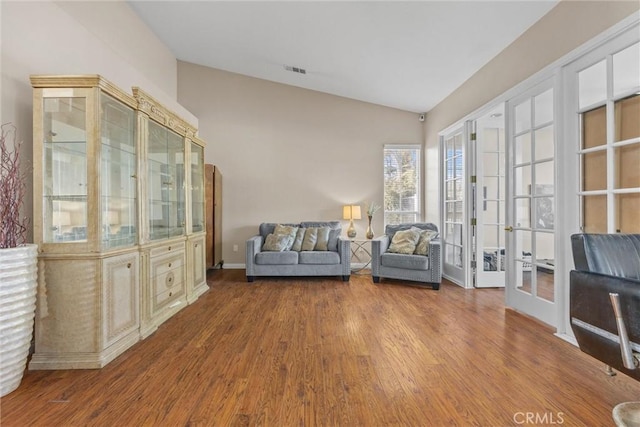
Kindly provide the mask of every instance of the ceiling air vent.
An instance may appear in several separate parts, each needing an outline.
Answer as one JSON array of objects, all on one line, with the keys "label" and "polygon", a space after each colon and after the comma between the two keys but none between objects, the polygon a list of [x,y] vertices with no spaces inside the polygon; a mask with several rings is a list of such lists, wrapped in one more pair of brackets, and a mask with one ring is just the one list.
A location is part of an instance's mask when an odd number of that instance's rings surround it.
[{"label": "ceiling air vent", "polygon": [[302,74],[306,74],[306,70],[302,68],[298,67],[291,66],[287,65],[284,65],[284,69],[292,72]]}]

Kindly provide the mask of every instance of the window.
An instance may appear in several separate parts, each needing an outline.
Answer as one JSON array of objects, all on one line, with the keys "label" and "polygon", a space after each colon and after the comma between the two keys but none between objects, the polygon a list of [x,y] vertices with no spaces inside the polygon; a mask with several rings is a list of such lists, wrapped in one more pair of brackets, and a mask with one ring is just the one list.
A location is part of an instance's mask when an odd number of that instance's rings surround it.
[{"label": "window", "polygon": [[640,43],[637,42],[621,50],[611,53],[601,60],[577,73],[581,147],[578,153],[580,158],[581,174],[579,195],[581,199],[581,224],[583,232],[596,233],[640,233],[640,147],[640,53]]},{"label": "window", "polygon": [[420,202],[420,179],[421,173],[420,169],[421,151],[420,145],[385,145],[384,150],[384,214],[385,224],[395,224],[420,221],[421,217]]},{"label": "window", "polygon": [[[443,140],[444,163],[443,167],[444,175],[443,179],[444,189],[444,226],[443,235],[445,271],[452,276],[456,273],[450,273],[449,266],[459,270],[463,268],[464,244],[463,232],[464,220],[464,196],[465,192],[464,183],[464,152],[463,148],[464,142],[464,128],[460,127],[450,134],[445,136]],[[457,279],[462,283],[465,277],[461,276]]]}]

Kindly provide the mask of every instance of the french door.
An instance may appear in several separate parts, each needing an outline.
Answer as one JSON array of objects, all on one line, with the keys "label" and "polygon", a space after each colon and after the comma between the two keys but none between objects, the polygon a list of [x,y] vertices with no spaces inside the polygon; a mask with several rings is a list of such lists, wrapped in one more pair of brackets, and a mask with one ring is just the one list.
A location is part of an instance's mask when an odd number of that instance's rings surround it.
[{"label": "french door", "polygon": [[508,101],[507,108],[509,121],[507,154],[508,162],[508,220],[505,228],[507,239],[507,280],[506,295],[507,305],[537,318],[551,325],[556,325],[557,316],[555,275],[556,253],[555,234],[556,178],[556,164],[555,160],[556,144],[554,116],[554,80],[550,79]]},{"label": "french door", "polygon": [[473,193],[474,203],[472,215],[472,223],[474,247],[475,287],[505,287],[506,258],[505,235],[505,167],[506,157],[504,104],[501,104],[474,122],[472,143],[474,158],[472,168],[475,168],[472,180],[476,182]]},{"label": "french door", "polygon": [[577,133],[579,144],[577,152],[579,175],[578,193],[580,209],[579,218],[580,230],[589,233],[640,233],[640,43],[637,27],[567,67],[566,71],[569,82],[567,90],[573,103],[568,106],[573,131]]},{"label": "french door", "polygon": [[[567,243],[571,233],[640,233],[640,32],[637,22],[563,68],[563,96],[565,103],[563,111],[566,124],[564,134],[564,160],[566,188],[563,193],[565,204],[569,206],[564,233]],[[566,297],[564,330],[571,335],[571,320],[568,314],[568,297]],[[564,283],[569,283],[568,272],[572,263],[568,263]]]},{"label": "french door", "polygon": [[462,286],[468,286],[466,275],[467,271],[465,250],[466,246],[465,207],[465,150],[467,135],[467,125],[462,125],[444,136],[441,140],[441,149],[444,175],[442,193],[443,206],[441,238],[443,254],[443,276],[452,281]]}]

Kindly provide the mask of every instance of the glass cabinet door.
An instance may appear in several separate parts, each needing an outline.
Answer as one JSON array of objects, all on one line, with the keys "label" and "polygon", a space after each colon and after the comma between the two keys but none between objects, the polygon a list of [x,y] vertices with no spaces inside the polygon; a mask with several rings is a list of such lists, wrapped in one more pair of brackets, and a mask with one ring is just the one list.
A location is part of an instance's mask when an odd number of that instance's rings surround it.
[{"label": "glass cabinet door", "polygon": [[106,249],[133,245],[137,242],[136,185],[136,152],[135,129],[136,124],[134,110],[111,97],[103,93],[100,98],[101,108],[101,174],[102,198],[101,203],[102,209],[102,247]]},{"label": "glass cabinet door", "polygon": [[205,222],[204,216],[205,212],[204,187],[204,150],[202,146],[192,142],[191,147],[191,190],[192,212],[192,232],[199,232],[204,230]]},{"label": "glass cabinet door", "polygon": [[87,241],[87,129],[86,124],[87,99],[83,97],[50,97],[43,100],[43,199],[43,243]]},{"label": "glass cabinet door", "polygon": [[185,234],[186,208],[185,181],[184,137],[167,130],[168,170],[171,176],[171,180],[172,184],[168,186],[168,197],[170,202],[169,231],[169,237],[179,236]]},{"label": "glass cabinet door", "polygon": [[184,234],[185,218],[184,165],[184,139],[176,133],[172,132],[152,121],[149,121],[148,132],[148,160],[149,234],[151,240],[163,239]]}]

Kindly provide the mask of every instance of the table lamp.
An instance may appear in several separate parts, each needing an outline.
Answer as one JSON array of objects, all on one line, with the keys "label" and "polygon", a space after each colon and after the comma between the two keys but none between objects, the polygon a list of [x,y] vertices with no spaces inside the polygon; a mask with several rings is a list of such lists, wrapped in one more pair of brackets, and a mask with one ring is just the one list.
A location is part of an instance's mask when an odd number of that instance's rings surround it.
[{"label": "table lamp", "polygon": [[361,219],[361,209],[359,205],[343,205],[343,219],[350,220],[350,224],[346,234],[350,238],[356,238],[356,231],[354,227],[353,220],[356,219]]}]

